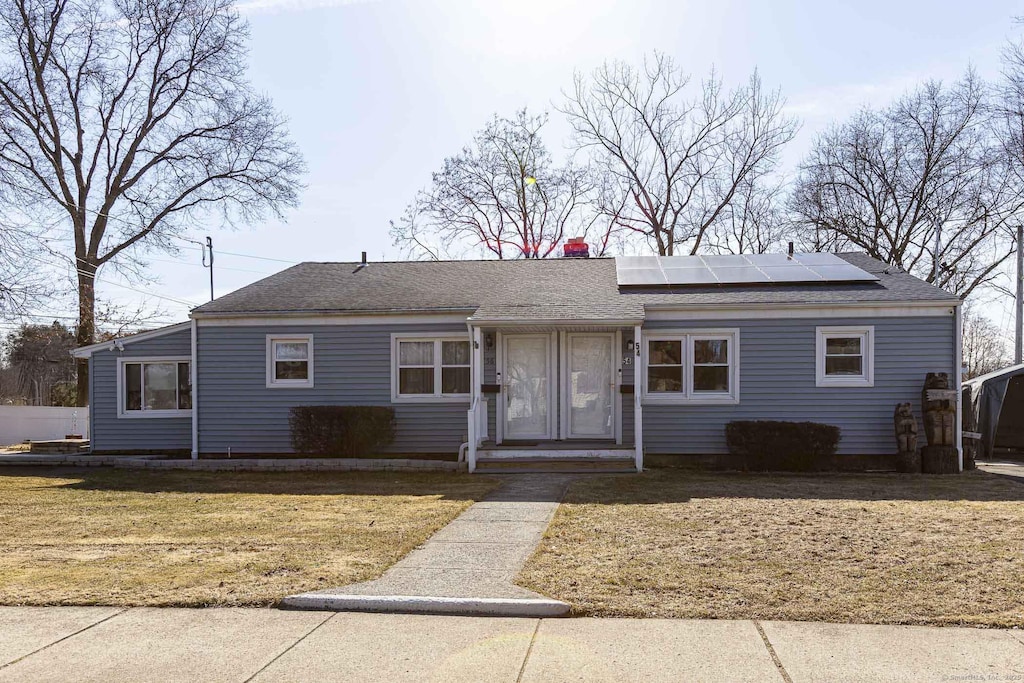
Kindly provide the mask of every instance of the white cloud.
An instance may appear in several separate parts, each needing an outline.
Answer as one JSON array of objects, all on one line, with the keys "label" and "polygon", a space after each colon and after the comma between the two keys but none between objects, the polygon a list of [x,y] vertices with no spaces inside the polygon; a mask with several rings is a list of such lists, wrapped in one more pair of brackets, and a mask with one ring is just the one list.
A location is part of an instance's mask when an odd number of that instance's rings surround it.
[{"label": "white cloud", "polygon": [[248,0],[237,4],[236,8],[240,13],[250,15],[254,14],[286,12],[354,5],[374,4],[382,0]]},{"label": "white cloud", "polygon": [[875,107],[883,107],[926,79],[922,77],[909,75],[878,83],[843,84],[818,89],[790,101],[785,108],[786,113],[797,116],[804,120],[843,119],[866,104]]}]

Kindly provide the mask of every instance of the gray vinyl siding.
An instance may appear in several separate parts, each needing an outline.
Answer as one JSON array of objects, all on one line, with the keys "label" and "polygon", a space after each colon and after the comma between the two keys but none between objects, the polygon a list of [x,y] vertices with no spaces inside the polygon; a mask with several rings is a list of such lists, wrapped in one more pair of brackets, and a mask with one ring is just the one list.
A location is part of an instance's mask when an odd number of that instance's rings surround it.
[{"label": "gray vinyl siding", "polygon": [[[366,405],[393,406],[396,418],[396,438],[387,453],[456,453],[467,437],[467,402],[391,403],[391,333],[415,333],[427,336],[468,336],[467,327],[426,325],[272,326],[242,327],[198,326],[198,392],[200,452],[204,454],[243,453],[292,453],[289,425],[290,408],[302,405]],[[314,388],[267,388],[266,383],[266,335],[311,334],[313,338]]]},{"label": "gray vinyl siding", "polygon": [[[837,425],[842,431],[839,454],[885,454],[895,452],[892,416],[896,403],[911,402],[921,421],[920,394],[927,372],[946,372],[955,380],[955,319],[950,315],[946,317],[827,319],[778,319],[702,322],[685,321],[648,323],[643,329],[649,332],[661,329],[738,328],[740,332],[740,401],[738,405],[717,406],[685,405],[643,405],[643,435],[645,452],[656,454],[726,454],[725,425],[732,420],[772,420],[811,421]],[[874,386],[869,388],[818,388],[815,383],[816,326],[874,325]]]},{"label": "gray vinyl siding", "polygon": [[123,350],[104,350],[93,352],[90,361],[90,398],[91,448],[95,451],[142,451],[191,449],[191,417],[157,418],[119,418],[117,412],[117,358],[178,357],[189,359],[191,354],[191,334],[188,328],[159,337],[125,344]]}]

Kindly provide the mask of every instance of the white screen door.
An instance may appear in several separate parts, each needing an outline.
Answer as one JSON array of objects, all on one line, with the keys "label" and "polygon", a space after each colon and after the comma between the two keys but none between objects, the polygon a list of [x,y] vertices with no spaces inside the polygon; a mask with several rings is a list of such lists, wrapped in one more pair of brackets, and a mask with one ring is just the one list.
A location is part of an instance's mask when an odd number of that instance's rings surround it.
[{"label": "white screen door", "polygon": [[550,403],[549,398],[551,381],[550,340],[549,335],[512,335],[504,337],[504,386],[505,414],[504,439],[550,439]]},{"label": "white screen door", "polygon": [[581,438],[608,439],[614,438],[614,408],[613,347],[614,335],[604,334],[573,334],[568,335],[566,352],[568,405],[568,438]]}]

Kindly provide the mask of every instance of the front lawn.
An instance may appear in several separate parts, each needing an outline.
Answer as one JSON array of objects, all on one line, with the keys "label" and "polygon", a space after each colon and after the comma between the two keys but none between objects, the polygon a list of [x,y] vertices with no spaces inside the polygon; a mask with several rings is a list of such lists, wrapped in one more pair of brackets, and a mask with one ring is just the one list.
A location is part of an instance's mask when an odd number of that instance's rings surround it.
[{"label": "front lawn", "polygon": [[496,485],[491,479],[446,473],[431,474],[300,472],[265,473],[160,471],[98,468],[67,469],[9,468],[0,471],[0,605],[269,605],[292,593],[338,586],[376,577]]},{"label": "front lawn", "polygon": [[572,604],[576,614],[600,616],[805,620],[844,622],[1024,626],[1024,485],[978,471],[959,476],[718,474],[660,470],[637,476],[579,480],[572,485],[542,544],[521,573],[519,584]]}]

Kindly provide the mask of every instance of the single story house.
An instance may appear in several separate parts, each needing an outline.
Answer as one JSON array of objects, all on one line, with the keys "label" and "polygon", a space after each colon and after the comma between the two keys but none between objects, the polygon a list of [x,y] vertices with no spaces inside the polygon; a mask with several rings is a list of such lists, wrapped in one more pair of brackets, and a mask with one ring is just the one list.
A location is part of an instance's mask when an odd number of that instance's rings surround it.
[{"label": "single story house", "polygon": [[396,434],[391,454],[464,454],[471,468],[501,458],[625,457],[638,471],[653,460],[707,462],[727,455],[725,427],[730,421],[760,419],[822,422],[841,427],[838,460],[856,469],[894,464],[893,407],[911,401],[921,421],[920,394],[927,372],[945,372],[960,387],[960,301],[956,296],[862,253],[638,257],[498,261],[302,263],[193,309],[187,322],[74,351],[90,361],[92,449],[96,452],[180,451],[195,457],[291,453],[289,410],[298,405],[387,405],[395,408]]}]

